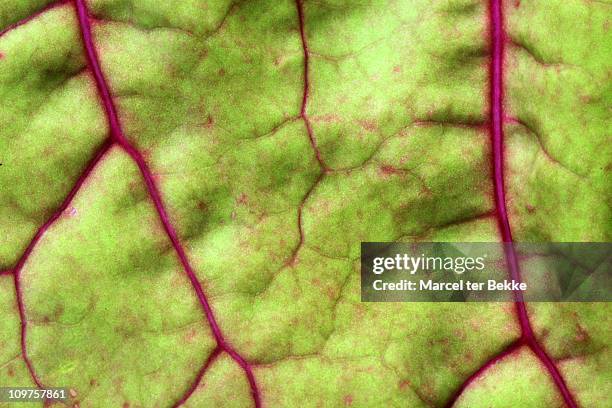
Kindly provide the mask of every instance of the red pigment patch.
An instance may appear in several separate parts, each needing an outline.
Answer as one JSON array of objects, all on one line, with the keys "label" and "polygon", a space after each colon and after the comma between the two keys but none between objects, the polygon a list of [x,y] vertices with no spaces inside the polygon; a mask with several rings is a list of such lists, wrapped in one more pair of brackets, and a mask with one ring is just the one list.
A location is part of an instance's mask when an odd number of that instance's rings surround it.
[{"label": "red pigment patch", "polygon": [[329,114],[325,115],[320,115],[314,116],[310,119],[315,122],[333,123],[340,122],[340,117],[337,115],[332,114]]},{"label": "red pigment patch", "polygon": [[576,341],[580,342],[584,342],[589,340],[589,335],[587,331],[579,324],[577,324],[576,327],[578,333],[577,333],[575,337]]},{"label": "red pigment patch", "polygon": [[188,331],[185,337],[186,342],[191,343],[194,341],[197,335],[197,333],[195,329],[192,329]]},{"label": "red pigment patch", "polygon": [[358,122],[362,128],[368,131],[373,132],[377,130],[377,127],[375,123],[371,121],[365,120],[359,120]]},{"label": "red pigment patch", "polygon": [[400,380],[399,386],[400,390],[404,390],[411,387],[411,382],[408,380],[402,380],[401,382]]},{"label": "red pigment patch", "polygon": [[380,170],[383,174],[387,176],[392,175],[396,175],[401,173],[401,171],[393,166],[389,165],[382,165],[380,168]]},{"label": "red pigment patch", "polygon": [[241,194],[236,200],[237,204],[240,205],[244,205],[248,204],[248,197],[245,193],[241,193]]},{"label": "red pigment patch", "polygon": [[209,129],[213,127],[214,123],[214,121],[213,117],[209,114],[207,117],[207,119],[204,126]]}]

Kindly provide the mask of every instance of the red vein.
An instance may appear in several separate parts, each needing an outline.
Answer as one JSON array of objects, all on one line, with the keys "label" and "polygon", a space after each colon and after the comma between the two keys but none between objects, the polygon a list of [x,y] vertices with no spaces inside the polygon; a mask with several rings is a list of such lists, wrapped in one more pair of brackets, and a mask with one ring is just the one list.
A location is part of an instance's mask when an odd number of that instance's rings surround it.
[{"label": "red vein", "polygon": [[305,236],[303,226],[303,210],[306,202],[318,184],[326,173],[330,170],[324,161],[321,152],[318,147],[316,138],[307,111],[310,92],[310,79],[309,72],[310,54],[307,37],[305,31],[305,19],[303,7],[303,0],[296,0],[296,7],[298,15],[299,29],[303,52],[303,94],[300,112],[300,116],[304,122],[312,149],[314,152],[319,166],[323,171],[317,178],[300,203],[298,210],[298,216],[297,220],[299,235],[299,240],[297,245],[294,249],[287,265],[292,265],[296,260],[298,253],[305,241]]},{"label": "red vein", "polygon": [[99,162],[112,145],[111,140],[106,140],[98,150],[93,159],[89,162],[64,200],[59,207],[43,225],[39,228],[15,266],[13,275],[19,314],[21,324],[21,352],[31,377],[38,387],[42,387],[42,384],[35,371],[33,365],[28,356],[26,344],[27,328],[27,321],[25,315],[25,308],[23,300],[23,294],[20,277],[22,269],[39,241],[44,234],[61,216],[94,169]]},{"label": "red vein", "polygon": [[48,11],[54,8],[67,4],[69,0],[62,0],[55,2],[48,5],[31,15],[17,22],[10,25],[4,29],[0,31],[0,37],[17,28],[24,25],[38,17]]},{"label": "red vein", "polygon": [[552,359],[540,345],[536,339],[532,339],[526,343],[545,366],[562,396],[567,406],[571,408],[577,408],[578,406],[573,396],[569,390],[562,375],[561,374]]},{"label": "red vein", "polygon": [[487,370],[511,354],[517,351],[517,350],[524,345],[520,342],[513,342],[501,352],[496,355],[492,358],[487,361],[465,381],[450,399],[445,406],[447,408],[451,408],[467,388],[471,384],[476,380],[482,376]]},{"label": "red vein", "polygon": [[[503,128],[504,114],[504,47],[506,39],[502,6],[502,0],[489,0],[489,11],[491,46],[492,57],[490,67],[490,132],[492,141],[493,159],[493,175],[495,202],[498,223],[504,246],[506,261],[511,279],[520,282],[521,276],[518,259],[513,242],[512,234],[507,213],[504,180],[504,132]],[[568,407],[578,408],[562,376],[553,361],[536,339],[533,332],[521,291],[514,291],[515,307],[521,331],[521,336],[517,344],[528,346],[544,365]],[[460,387],[460,391],[457,396],[464,390],[471,381],[485,371],[492,364],[485,364]],[[495,362],[507,355],[507,350],[490,360]]]},{"label": "red vein", "polygon": [[314,134],[310,120],[307,113],[307,108],[310,92],[310,84],[309,69],[310,55],[305,28],[305,20],[303,8],[303,0],[296,0],[296,4],[299,22],[299,28],[304,56],[303,87],[303,94],[300,115],[304,122],[306,127],[311,146],[315,153],[315,155],[320,167],[324,170],[328,170],[328,167],[323,160],[322,155],[317,145],[317,141]]},{"label": "red vein", "polygon": [[221,348],[217,347],[213,351],[209,356],[204,364],[197,374],[195,380],[187,391],[176,404],[173,405],[173,408],[177,408],[184,404],[191,396],[195,391],[200,383],[205,373],[211,365],[215,362],[217,358],[222,352]]},{"label": "red vein", "polygon": [[89,12],[84,0],[75,0],[76,10],[80,29],[86,53],[88,64],[93,74],[97,88],[103,104],[109,124],[112,140],[121,146],[137,165],[145,181],[146,187],[155,207],[164,229],[174,248],[197,296],[219,348],[229,354],[240,366],[244,371],[247,377],[256,408],[261,406],[260,395],[250,364],[237,352],[230,345],[225,339],[217,322],[209,303],[195,274],[189,262],[185,251],[173,226],[170,221],[162,201],[160,193],[154,181],[153,175],[140,152],[132,146],[123,133],[109,88],[102,71],[92,37]]},{"label": "red vein", "polygon": [[305,241],[305,234],[303,226],[303,213],[305,205],[307,201],[312,194],[317,185],[319,184],[325,174],[321,172],[300,202],[298,209],[298,213],[297,222],[298,226],[299,238],[298,243],[292,252],[292,254],[288,260],[285,265],[288,266],[294,265],[297,259],[297,256]]},{"label": "red vein", "polygon": [[303,0],[296,0],[296,7],[298,15],[299,28],[303,52],[303,94],[300,112],[300,116],[304,122],[312,149],[314,152],[319,166],[323,171],[318,177],[302,199],[298,208],[298,213],[297,220],[299,236],[298,243],[292,252],[291,256],[285,265],[289,266],[295,263],[299,251],[302,247],[305,241],[305,235],[303,227],[303,211],[306,202],[318,184],[326,173],[330,170],[324,161],[320,152],[309,117],[307,113],[307,108],[310,92],[310,84],[309,69],[310,55],[307,38],[305,31],[305,20],[303,8]]},{"label": "red vein", "polygon": [[[503,69],[505,33],[503,26],[503,17],[501,7],[501,0],[490,0],[491,46],[492,54],[490,70],[490,130],[493,147],[493,167],[495,204],[499,227],[504,245],[506,260],[508,265],[510,276],[515,281],[521,281],[518,259],[512,243],[513,241],[507,213],[506,204],[503,167],[504,163],[503,154],[504,144],[503,120],[504,116],[503,109]],[[516,290],[514,293],[519,323],[523,337],[532,338],[533,334],[529,321],[523,299],[522,292]]]}]

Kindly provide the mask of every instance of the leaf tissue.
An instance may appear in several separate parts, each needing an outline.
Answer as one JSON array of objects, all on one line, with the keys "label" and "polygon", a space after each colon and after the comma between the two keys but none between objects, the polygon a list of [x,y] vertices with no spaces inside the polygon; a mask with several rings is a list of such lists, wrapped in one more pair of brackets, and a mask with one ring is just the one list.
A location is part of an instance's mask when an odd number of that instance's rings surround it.
[{"label": "leaf tissue", "polygon": [[[2,0],[0,12],[0,387],[67,388],[67,399],[47,404],[71,407],[368,407],[543,408],[611,407],[610,307],[605,303],[502,302],[477,303],[370,303],[360,301],[360,242],[609,242],[611,237],[610,138],[611,2],[600,0]],[[517,281],[528,263],[509,249],[501,267]],[[4,400],[0,406],[21,406]]]}]

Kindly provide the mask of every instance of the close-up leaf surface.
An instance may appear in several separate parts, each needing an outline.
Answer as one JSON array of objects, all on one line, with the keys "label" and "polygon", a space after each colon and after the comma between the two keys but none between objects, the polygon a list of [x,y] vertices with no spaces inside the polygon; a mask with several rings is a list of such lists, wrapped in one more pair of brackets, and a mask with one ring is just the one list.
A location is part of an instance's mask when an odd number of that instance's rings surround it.
[{"label": "close-up leaf surface", "polygon": [[[68,388],[67,401],[37,404],[76,407],[369,407],[542,408],[610,407],[612,369],[610,349],[610,308],[607,303],[492,302],[488,303],[372,303],[360,301],[360,242],[609,242],[611,237],[610,132],[612,38],[609,33],[610,2],[599,0],[185,0],[4,0],[0,6],[0,365],[0,387]],[[510,277],[519,279],[523,265],[511,249],[503,266]]]}]

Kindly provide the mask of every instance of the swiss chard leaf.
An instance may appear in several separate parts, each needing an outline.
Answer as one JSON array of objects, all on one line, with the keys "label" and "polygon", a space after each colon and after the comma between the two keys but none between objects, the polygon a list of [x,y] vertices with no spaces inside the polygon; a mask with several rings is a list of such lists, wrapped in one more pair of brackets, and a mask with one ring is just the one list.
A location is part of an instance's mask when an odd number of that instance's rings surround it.
[{"label": "swiss chard leaf", "polygon": [[[44,1],[5,0],[0,6],[0,269],[0,386],[69,387],[69,406],[94,407],[247,407],[445,407],[604,407],[610,396],[609,307],[605,304],[380,304],[359,302],[359,250],[361,241],[610,241],[609,135],[610,71],[609,4],[603,1],[465,0],[372,1],[360,0],[205,1],[105,0]],[[509,253],[509,274],[518,273]]]}]

